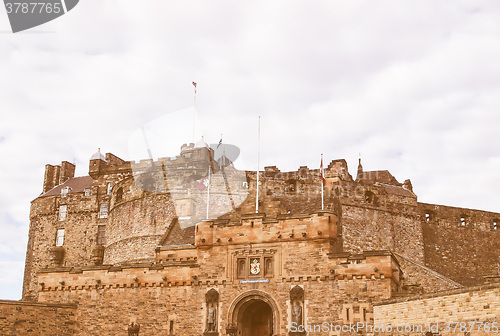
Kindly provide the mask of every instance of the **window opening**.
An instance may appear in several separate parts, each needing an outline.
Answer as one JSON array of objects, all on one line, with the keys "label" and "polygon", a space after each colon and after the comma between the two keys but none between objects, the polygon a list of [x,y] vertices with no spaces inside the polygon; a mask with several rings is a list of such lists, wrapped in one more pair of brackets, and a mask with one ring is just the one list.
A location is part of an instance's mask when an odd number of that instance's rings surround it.
[{"label": "window opening", "polygon": [[59,215],[58,220],[60,221],[64,221],[66,219],[67,211],[67,205],[60,205],[59,208]]},{"label": "window opening", "polygon": [[64,229],[58,229],[56,235],[56,246],[63,246],[64,240]]},{"label": "window opening", "polygon": [[108,217],[108,204],[101,204],[100,207],[99,218],[103,219]]}]

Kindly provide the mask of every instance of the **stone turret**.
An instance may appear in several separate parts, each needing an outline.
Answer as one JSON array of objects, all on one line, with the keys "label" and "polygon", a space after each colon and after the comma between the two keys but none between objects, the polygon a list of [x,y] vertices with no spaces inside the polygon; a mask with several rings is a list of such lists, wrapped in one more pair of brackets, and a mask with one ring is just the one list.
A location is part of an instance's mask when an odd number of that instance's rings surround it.
[{"label": "stone turret", "polygon": [[360,181],[363,177],[363,168],[361,162],[361,158],[359,158],[359,161],[357,170],[357,174],[356,181]]}]

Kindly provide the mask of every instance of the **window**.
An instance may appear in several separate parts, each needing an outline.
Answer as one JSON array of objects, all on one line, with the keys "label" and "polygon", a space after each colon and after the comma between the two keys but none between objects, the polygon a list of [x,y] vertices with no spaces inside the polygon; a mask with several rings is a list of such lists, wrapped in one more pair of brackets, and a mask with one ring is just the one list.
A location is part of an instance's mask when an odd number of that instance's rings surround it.
[{"label": "window", "polygon": [[376,202],[376,197],[374,193],[370,191],[366,191],[365,194],[365,201],[368,203],[375,204]]},{"label": "window", "polygon": [[101,204],[100,207],[99,218],[102,219],[107,218],[108,216],[108,204]]},{"label": "window", "polygon": [[431,214],[430,213],[426,213],[425,216],[427,222],[430,222],[431,220]]},{"label": "window", "polygon": [[113,187],[113,183],[112,182],[108,182],[110,183],[107,183],[107,195],[110,195]]},{"label": "window", "polygon": [[58,220],[60,221],[64,221],[66,219],[67,209],[67,205],[60,205],[59,208],[59,215]]},{"label": "window", "polygon": [[498,230],[498,220],[494,220],[492,224],[492,230],[496,230],[494,231]]},{"label": "window", "polygon": [[56,235],[56,246],[63,246],[64,240],[64,229],[58,229]]},{"label": "window", "polygon": [[61,189],[61,197],[66,197],[69,192],[72,189],[69,187],[65,187]]},{"label": "window", "polygon": [[89,196],[91,195],[91,191],[90,188],[85,188],[84,190],[84,194],[85,196]]},{"label": "window", "polygon": [[169,330],[169,335],[174,335],[174,321],[172,320],[170,321]]},{"label": "window", "polygon": [[106,226],[104,225],[98,225],[97,243],[97,244],[101,245],[105,245],[105,232]]},{"label": "window", "polygon": [[467,224],[466,218],[463,216],[460,218],[460,226],[465,227]]},{"label": "window", "polygon": [[242,183],[242,188],[247,189],[248,189],[248,183],[249,182],[245,181],[243,182]]}]

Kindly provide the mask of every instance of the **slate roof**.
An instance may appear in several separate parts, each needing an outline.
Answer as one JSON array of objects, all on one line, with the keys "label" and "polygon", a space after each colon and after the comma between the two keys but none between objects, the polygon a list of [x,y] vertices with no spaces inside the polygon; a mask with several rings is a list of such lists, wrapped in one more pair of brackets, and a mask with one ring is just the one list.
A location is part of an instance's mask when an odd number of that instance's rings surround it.
[{"label": "slate roof", "polygon": [[91,187],[93,182],[93,178],[89,176],[84,176],[82,177],[75,177],[71,178],[65,182],[53,188],[40,196],[40,197],[51,196],[56,196],[61,194],[61,189],[65,187],[70,187],[69,193],[73,193],[82,192],[87,188]]}]

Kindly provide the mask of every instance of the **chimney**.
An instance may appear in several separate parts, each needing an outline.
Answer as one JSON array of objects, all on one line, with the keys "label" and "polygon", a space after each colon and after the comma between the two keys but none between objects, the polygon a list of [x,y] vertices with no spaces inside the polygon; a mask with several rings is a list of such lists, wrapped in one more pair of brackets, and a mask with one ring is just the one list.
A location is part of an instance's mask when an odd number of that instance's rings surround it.
[{"label": "chimney", "polygon": [[59,184],[59,180],[61,167],[56,165],[57,166],[55,166],[48,164],[45,167],[45,173],[44,177],[43,192],[41,193],[45,193],[53,188],[57,185]]},{"label": "chimney", "polygon": [[61,184],[65,182],[70,178],[74,177],[75,171],[75,165],[67,161],[62,161],[61,165],[60,182],[59,184]]}]

